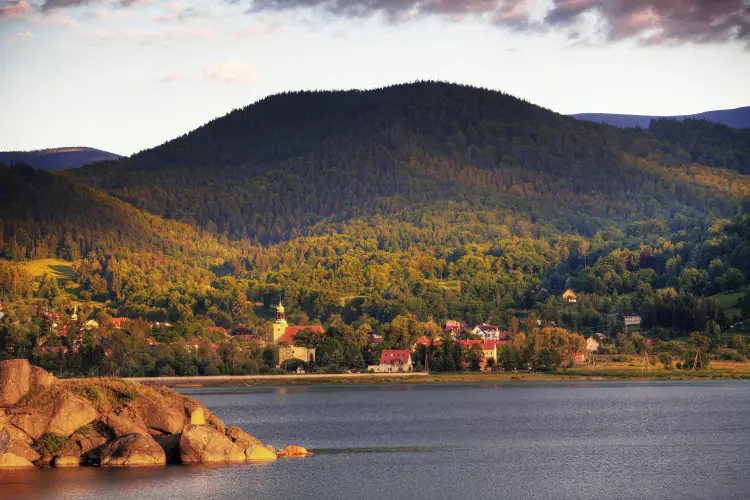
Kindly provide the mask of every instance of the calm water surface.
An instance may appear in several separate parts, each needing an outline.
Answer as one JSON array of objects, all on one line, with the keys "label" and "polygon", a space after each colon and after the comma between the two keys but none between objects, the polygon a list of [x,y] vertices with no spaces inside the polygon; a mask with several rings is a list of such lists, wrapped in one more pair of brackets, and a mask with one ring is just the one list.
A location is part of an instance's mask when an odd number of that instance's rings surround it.
[{"label": "calm water surface", "polygon": [[216,467],[194,466],[115,470],[94,469],[0,472],[0,497],[68,499],[246,499],[380,499],[384,498],[487,499],[746,499],[750,498],[750,382],[608,382],[584,383],[306,387],[187,389],[180,391],[201,400],[229,425],[237,425],[272,445],[298,444],[319,452],[310,458],[282,460],[267,464],[245,464]]}]

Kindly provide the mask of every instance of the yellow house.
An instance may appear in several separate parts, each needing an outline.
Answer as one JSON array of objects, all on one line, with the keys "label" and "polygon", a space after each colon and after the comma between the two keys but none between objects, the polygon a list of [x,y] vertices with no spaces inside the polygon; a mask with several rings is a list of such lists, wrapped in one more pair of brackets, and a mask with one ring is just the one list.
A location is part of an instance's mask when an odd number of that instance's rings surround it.
[{"label": "yellow house", "polygon": [[576,294],[571,290],[573,289],[568,289],[563,293],[562,297],[564,302],[571,303],[576,303],[577,299],[577,298]]},{"label": "yellow house", "polygon": [[597,351],[600,344],[599,343],[594,337],[593,335],[586,340],[586,349],[589,353]]}]

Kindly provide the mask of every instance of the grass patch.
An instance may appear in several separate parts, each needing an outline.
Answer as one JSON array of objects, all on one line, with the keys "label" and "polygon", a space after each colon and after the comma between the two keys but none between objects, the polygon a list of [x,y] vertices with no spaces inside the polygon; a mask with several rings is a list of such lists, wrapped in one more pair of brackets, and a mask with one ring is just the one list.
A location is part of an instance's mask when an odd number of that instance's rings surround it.
[{"label": "grass patch", "polygon": [[741,317],[741,311],[739,307],[737,307],[738,300],[740,300],[744,295],[750,291],[750,288],[745,287],[736,292],[725,292],[708,297],[714,299],[723,310],[728,317],[735,319]]},{"label": "grass patch", "polygon": [[60,283],[72,279],[73,277],[72,263],[61,259],[47,258],[49,259],[38,259],[20,263],[21,269],[36,278],[43,276],[45,274],[57,278]]}]

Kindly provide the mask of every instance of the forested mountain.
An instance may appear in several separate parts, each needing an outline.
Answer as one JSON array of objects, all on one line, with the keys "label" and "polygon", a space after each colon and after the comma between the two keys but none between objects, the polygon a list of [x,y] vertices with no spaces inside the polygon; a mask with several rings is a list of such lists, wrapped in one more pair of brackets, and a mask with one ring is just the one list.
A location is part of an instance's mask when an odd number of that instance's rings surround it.
[{"label": "forested mountain", "polygon": [[613,129],[566,117],[497,92],[455,85],[425,82],[370,91],[310,92],[276,95],[231,113],[171,142],[112,164],[92,166],[68,173],[72,178],[100,188],[147,211],[262,244],[320,232],[316,224],[331,218],[326,224],[356,216],[393,213],[416,214],[420,208],[439,202],[463,203],[467,209],[509,210],[534,222],[551,223],[560,231],[590,235],[612,223],[655,217],[671,218],[675,214],[737,213],[743,195],[741,182],[733,189],[715,189],[705,184],[725,185],[733,178],[731,172],[696,172],[690,165],[690,156],[642,131]]},{"label": "forested mountain", "polygon": [[[750,276],[750,181],[745,134],[701,121],[656,122],[650,130],[620,129],[565,117],[502,93],[446,83],[422,82],[369,91],[301,92],[276,95],[234,111],[168,143],[123,159],[50,175],[23,168],[0,168],[0,254],[15,261],[56,256],[73,261],[79,291],[113,314],[179,322],[262,328],[265,306],[282,294],[291,316],[369,325],[377,332],[391,332],[391,322],[455,318],[471,322],[494,321],[505,325],[532,312],[567,328],[617,332],[617,315],[636,313],[644,316],[644,326],[666,338],[704,329],[711,320],[724,327],[732,320],[707,296],[742,289]],[[0,297],[48,297],[48,291],[0,287]],[[563,309],[558,295],[568,287],[582,294],[577,306]],[[10,264],[5,271],[23,281],[22,270]],[[391,344],[408,345],[406,336]]]},{"label": "forested mountain", "polygon": [[87,147],[70,147],[66,148],[58,148],[30,151],[14,151],[0,152],[0,164],[10,165],[15,164],[22,164],[43,170],[60,170],[76,168],[92,163],[119,159],[123,156]]},{"label": "forested mountain", "polygon": [[595,113],[584,113],[570,115],[578,119],[599,123],[607,124],[619,127],[639,127],[644,129],[648,129],[650,124],[653,120],[664,119],[669,119],[679,121],[686,119],[704,120],[734,128],[750,128],[750,107],[742,107],[734,109],[709,111],[690,115],[682,115],[665,117],[659,116],[638,115]]}]

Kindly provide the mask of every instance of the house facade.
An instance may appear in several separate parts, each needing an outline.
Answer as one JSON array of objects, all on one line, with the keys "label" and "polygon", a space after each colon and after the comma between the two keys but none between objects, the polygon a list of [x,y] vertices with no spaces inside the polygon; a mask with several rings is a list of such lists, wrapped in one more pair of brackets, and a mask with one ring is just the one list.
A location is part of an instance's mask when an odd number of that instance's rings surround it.
[{"label": "house facade", "polygon": [[368,366],[368,371],[379,373],[388,373],[409,372],[413,371],[413,365],[411,357],[411,351],[407,350],[383,350],[381,353],[380,361],[378,365],[372,365]]},{"label": "house facade", "polygon": [[507,332],[501,330],[499,326],[487,324],[481,324],[476,326],[472,329],[472,333],[479,336],[483,340],[504,340],[507,336]]}]

